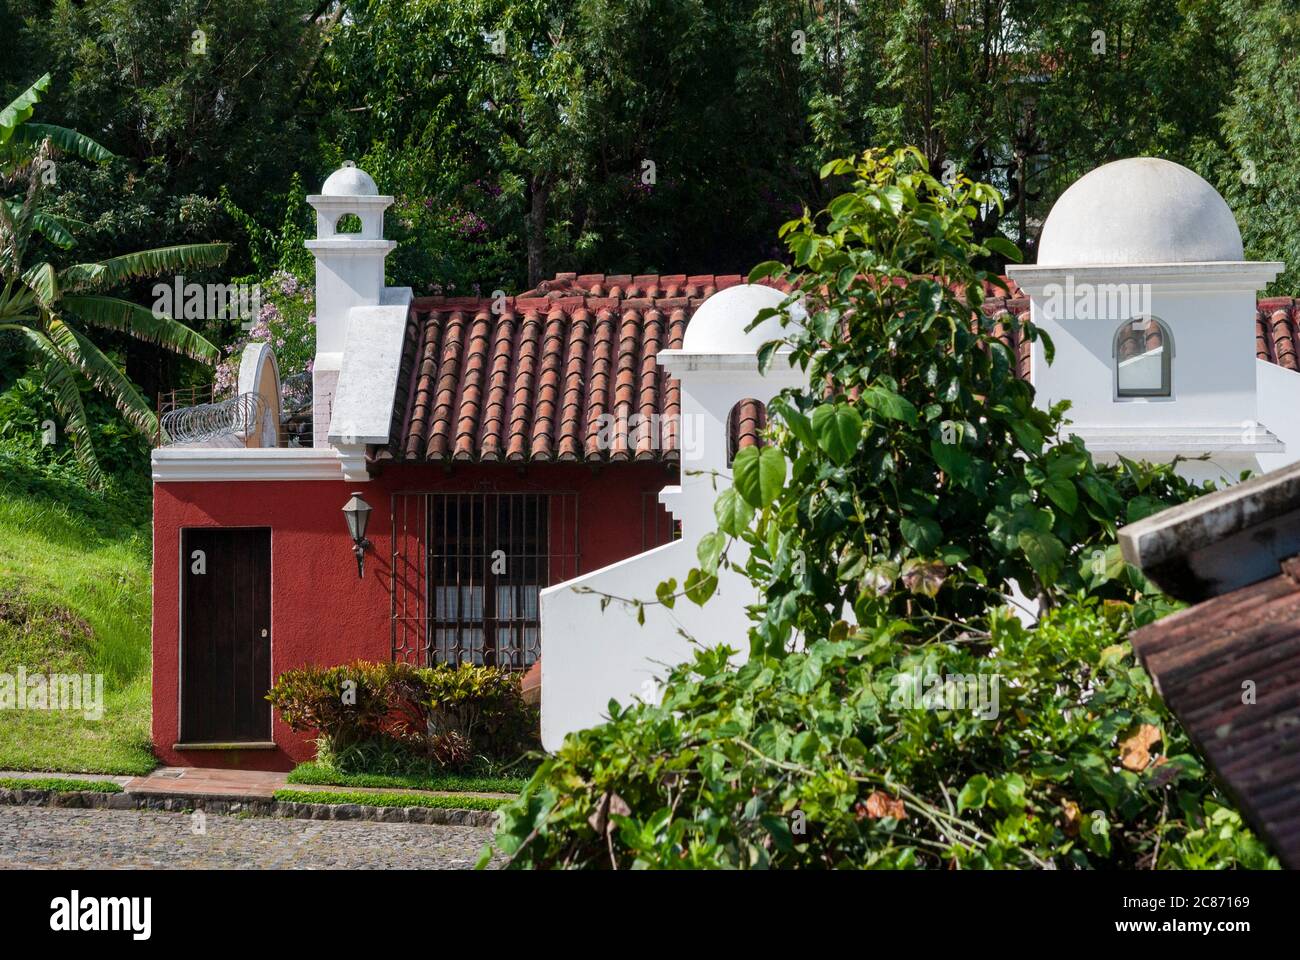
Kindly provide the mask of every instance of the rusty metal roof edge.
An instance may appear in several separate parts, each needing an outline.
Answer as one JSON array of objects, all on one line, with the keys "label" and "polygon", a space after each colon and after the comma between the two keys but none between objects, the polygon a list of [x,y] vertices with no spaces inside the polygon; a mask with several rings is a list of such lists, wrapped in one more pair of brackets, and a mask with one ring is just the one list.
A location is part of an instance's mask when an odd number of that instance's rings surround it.
[{"label": "rusty metal roof edge", "polygon": [[1125,560],[1145,571],[1158,568],[1181,556],[1210,547],[1245,531],[1284,517],[1300,509],[1300,461],[1238,484],[1168,509],[1121,528],[1117,534]]}]

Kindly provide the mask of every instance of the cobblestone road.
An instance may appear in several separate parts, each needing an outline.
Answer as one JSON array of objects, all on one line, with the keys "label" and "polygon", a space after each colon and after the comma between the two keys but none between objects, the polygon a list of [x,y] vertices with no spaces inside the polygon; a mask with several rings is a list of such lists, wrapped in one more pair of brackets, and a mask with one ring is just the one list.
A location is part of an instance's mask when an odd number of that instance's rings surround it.
[{"label": "cobblestone road", "polygon": [[190,815],[140,810],[87,810],[0,805],[0,868],[124,868],[465,869],[472,868],[492,831],[486,828],[349,821],[318,821],[209,815],[204,819],[204,834],[194,834]]}]

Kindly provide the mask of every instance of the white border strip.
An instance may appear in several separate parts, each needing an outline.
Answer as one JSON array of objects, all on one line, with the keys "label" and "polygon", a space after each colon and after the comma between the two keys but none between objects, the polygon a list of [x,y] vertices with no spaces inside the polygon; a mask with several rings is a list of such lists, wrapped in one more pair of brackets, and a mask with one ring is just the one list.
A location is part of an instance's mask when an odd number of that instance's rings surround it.
[{"label": "white border strip", "polygon": [[164,448],[154,449],[151,456],[152,478],[155,482],[212,481],[309,480],[344,480],[343,465],[338,451],[332,448]]}]

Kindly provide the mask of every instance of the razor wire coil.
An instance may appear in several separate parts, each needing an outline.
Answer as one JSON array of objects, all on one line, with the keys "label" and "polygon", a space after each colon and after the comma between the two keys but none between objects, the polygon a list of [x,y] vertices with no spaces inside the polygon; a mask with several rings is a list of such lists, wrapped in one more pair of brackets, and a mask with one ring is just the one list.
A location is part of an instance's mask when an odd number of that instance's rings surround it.
[{"label": "razor wire coil", "polygon": [[247,436],[260,428],[268,413],[266,401],[260,394],[249,392],[218,401],[203,403],[171,410],[162,414],[160,425],[163,444],[206,442],[222,436],[237,435]]}]

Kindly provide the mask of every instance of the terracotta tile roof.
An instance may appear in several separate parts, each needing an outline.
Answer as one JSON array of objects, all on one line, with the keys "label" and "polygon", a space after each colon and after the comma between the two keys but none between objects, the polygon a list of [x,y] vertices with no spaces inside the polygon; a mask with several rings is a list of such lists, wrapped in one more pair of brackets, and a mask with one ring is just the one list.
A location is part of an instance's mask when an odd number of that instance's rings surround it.
[{"label": "terracotta tile roof", "polygon": [[728,458],[730,464],[738,451],[747,447],[762,444],[761,433],[767,422],[767,411],[764,403],[752,398],[748,398],[739,402],[732,410],[729,421],[729,430],[730,446]]},{"label": "terracotta tile roof", "polygon": [[[420,298],[412,305],[389,456],[398,460],[438,460],[494,462],[659,460],[677,457],[674,419],[680,410],[679,386],[654,361],[659,349],[681,347],[687,322],[706,297],[745,280],[741,275],[559,275],[534,290],[496,303],[487,298]],[[755,443],[760,422],[750,413],[736,442]]]},{"label": "terracotta tile roof", "polygon": [[[378,459],[481,462],[676,460],[674,417],[680,412],[679,387],[654,361],[658,349],[681,347],[687,324],[700,304],[715,292],[745,282],[742,275],[618,275],[561,273],[529,292],[495,302],[487,297],[421,297],[412,303],[389,448],[374,451]],[[1260,358],[1300,371],[1300,302],[1289,299],[1261,300],[1257,320],[1257,351]],[[1029,314],[1029,299],[1012,283],[1008,293],[990,286],[983,310],[998,322],[994,332],[1017,353],[1019,376],[1029,377],[1031,344],[1019,335],[1019,319]],[[732,417],[732,450],[756,442],[765,416],[750,406]]]},{"label": "terracotta tile roof", "polygon": [[1256,323],[1256,348],[1258,358],[1275,363],[1287,369],[1300,371],[1300,301],[1292,298],[1268,298],[1258,301]]},{"label": "terracotta tile roof", "polygon": [[1117,347],[1118,359],[1122,361],[1161,348],[1163,341],[1163,335],[1160,325],[1156,321],[1148,319],[1144,324],[1141,320],[1136,320],[1121,333]]}]

